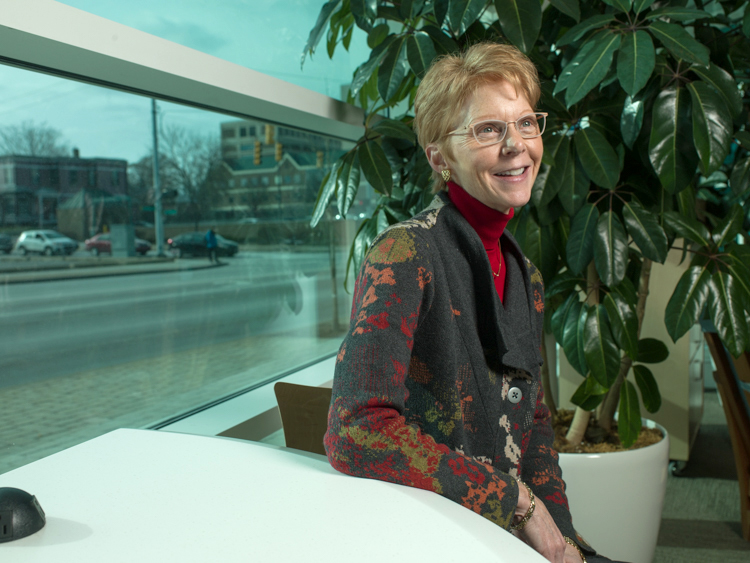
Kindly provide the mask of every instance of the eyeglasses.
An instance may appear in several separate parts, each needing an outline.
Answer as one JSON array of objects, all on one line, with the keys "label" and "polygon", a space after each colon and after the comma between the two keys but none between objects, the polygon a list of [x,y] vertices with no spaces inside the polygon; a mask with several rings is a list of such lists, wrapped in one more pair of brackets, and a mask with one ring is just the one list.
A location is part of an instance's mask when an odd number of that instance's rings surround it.
[{"label": "eyeglasses", "polygon": [[520,117],[515,121],[509,122],[501,120],[484,120],[455,130],[446,134],[446,136],[455,135],[468,134],[467,128],[472,132],[477,142],[482,145],[491,145],[501,142],[505,137],[507,133],[509,124],[514,124],[518,132],[522,138],[534,138],[542,135],[545,129],[547,113],[531,113]]}]

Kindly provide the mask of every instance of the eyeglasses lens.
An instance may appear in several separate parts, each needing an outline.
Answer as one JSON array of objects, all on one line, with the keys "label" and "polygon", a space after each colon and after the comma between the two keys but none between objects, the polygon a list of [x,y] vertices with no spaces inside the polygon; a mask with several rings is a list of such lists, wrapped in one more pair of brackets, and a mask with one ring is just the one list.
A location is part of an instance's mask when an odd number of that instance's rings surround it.
[{"label": "eyeglasses lens", "polygon": [[[474,124],[473,129],[474,135],[477,141],[482,144],[490,144],[500,142],[504,137],[507,130],[508,124],[502,121],[486,121]],[[517,129],[520,135],[525,138],[531,138],[539,136],[544,129],[545,115],[528,114],[519,118],[515,123]]]}]

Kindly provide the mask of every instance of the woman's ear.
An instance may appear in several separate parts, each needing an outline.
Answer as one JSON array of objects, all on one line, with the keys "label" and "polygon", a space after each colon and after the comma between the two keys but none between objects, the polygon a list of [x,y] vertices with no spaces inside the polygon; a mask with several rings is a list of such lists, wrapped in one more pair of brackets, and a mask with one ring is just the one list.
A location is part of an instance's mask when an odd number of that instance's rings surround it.
[{"label": "woman's ear", "polygon": [[449,167],[447,162],[440,148],[435,144],[429,144],[425,149],[425,154],[432,169],[439,173],[443,170]]}]

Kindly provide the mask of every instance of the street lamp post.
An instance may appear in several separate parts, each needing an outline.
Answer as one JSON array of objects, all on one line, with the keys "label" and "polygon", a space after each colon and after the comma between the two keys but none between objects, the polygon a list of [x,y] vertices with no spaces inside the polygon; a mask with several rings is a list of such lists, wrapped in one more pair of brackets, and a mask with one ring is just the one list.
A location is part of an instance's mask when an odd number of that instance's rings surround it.
[{"label": "street lamp post", "polygon": [[164,256],[164,233],[161,190],[159,174],[158,130],[157,125],[157,114],[156,99],[152,97],[152,121],[153,143],[153,177],[154,199],[154,222],[155,228],[156,250],[158,256]]}]

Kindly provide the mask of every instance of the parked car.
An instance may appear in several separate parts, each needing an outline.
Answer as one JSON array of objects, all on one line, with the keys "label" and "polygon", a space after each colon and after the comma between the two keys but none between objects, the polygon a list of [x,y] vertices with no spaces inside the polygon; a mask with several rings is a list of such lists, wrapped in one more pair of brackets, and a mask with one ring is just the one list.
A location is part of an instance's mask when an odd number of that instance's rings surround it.
[{"label": "parked car", "polygon": [[[200,232],[182,233],[174,238],[168,238],[168,246],[175,251],[178,257],[193,256],[207,256],[205,233]],[[216,235],[218,245],[217,252],[217,256],[234,256],[238,251],[238,244],[225,238],[220,235]]]},{"label": "parked car", "polygon": [[79,244],[74,240],[54,230],[29,230],[21,233],[14,248],[25,255],[32,252],[48,255],[61,254],[71,255],[78,249]]},{"label": "parked car", "polygon": [[8,254],[12,251],[13,247],[13,239],[11,236],[4,233],[0,233],[0,252]]},{"label": "parked car", "polygon": [[[111,254],[111,235],[108,233],[100,233],[85,241],[85,249],[89,251],[95,256],[97,256],[101,253],[107,253]],[[151,249],[151,245],[147,240],[135,237],[135,251],[139,254],[143,256]]]}]

